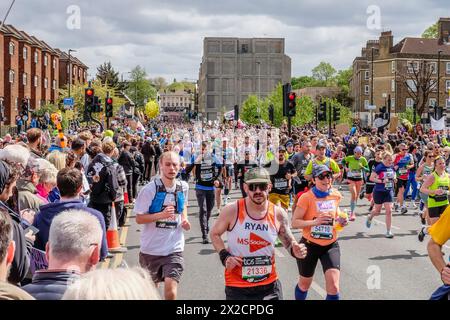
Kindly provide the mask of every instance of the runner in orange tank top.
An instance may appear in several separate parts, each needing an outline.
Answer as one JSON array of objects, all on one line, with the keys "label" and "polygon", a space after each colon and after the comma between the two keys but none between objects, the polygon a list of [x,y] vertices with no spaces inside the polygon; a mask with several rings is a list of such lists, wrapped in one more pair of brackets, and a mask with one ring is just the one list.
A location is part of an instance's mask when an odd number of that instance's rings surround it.
[{"label": "runner in orange tank top", "polygon": [[[265,169],[255,168],[246,172],[244,180],[244,189],[248,196],[223,208],[210,234],[212,242],[220,257],[222,263],[225,267],[225,292],[227,300],[277,300],[282,299],[282,291],[276,270],[275,259],[275,242],[278,237],[282,242],[284,247],[297,259],[304,259],[306,255],[306,246],[297,242],[292,233],[289,226],[287,213],[282,208],[275,206],[267,200],[271,186],[269,173]],[[221,236],[227,232],[228,247],[227,249]]]}]

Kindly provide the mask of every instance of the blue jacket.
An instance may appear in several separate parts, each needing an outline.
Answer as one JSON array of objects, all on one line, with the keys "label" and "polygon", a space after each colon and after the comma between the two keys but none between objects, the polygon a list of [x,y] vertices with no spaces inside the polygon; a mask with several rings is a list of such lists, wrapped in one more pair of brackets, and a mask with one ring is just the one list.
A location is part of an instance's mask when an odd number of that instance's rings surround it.
[{"label": "blue jacket", "polygon": [[73,201],[61,202],[60,201],[40,206],[40,212],[36,216],[33,225],[40,230],[36,235],[36,240],[33,246],[40,250],[45,251],[45,247],[49,237],[49,231],[51,223],[54,217],[64,211],[73,209],[82,210],[92,214],[98,219],[102,228],[103,232],[102,242],[100,256],[101,260],[105,259],[108,253],[107,245],[105,221],[102,213],[92,208],[87,207],[81,200],[71,200]]},{"label": "blue jacket", "polygon": [[42,270],[36,272],[33,277],[32,283],[21,288],[32,296],[37,300],[61,300],[67,288],[72,282],[74,280],[78,279],[80,275],[78,273],[69,271],[52,271]]}]

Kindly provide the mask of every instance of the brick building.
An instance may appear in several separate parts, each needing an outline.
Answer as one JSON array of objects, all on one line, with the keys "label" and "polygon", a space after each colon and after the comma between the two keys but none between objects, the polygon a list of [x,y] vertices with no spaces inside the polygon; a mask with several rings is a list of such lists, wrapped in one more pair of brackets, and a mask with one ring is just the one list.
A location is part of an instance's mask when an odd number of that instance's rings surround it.
[{"label": "brick building", "polygon": [[291,60],[285,53],[285,41],[281,38],[211,38],[204,38],[203,56],[199,72],[199,86],[198,91],[199,111],[207,120],[215,120],[224,111],[233,110],[234,105],[242,105],[249,95],[258,95],[263,98],[269,95],[280,82],[287,83],[291,81]]},{"label": "brick building", "polygon": [[[23,99],[29,99],[31,109],[37,109],[47,103],[59,103],[58,90],[68,84],[68,59],[67,55],[60,50],[52,48],[45,42],[27,34],[26,32],[20,31],[13,26],[5,24],[0,32],[0,101],[3,100],[4,114],[6,119],[3,124],[9,126],[15,126],[15,117],[18,115],[20,106]],[[70,60],[75,71],[72,83],[85,83],[87,78],[87,66],[74,57]],[[65,72],[60,72],[63,67]]]},{"label": "brick building", "polygon": [[[421,63],[426,63],[433,71],[429,80],[437,83],[439,69],[440,69],[439,80],[439,105],[445,107],[448,116],[450,116],[450,103],[447,88],[450,88],[450,43],[449,39],[450,27],[450,18],[441,18],[438,23],[439,35],[437,39],[431,39],[407,37],[394,44],[392,31],[382,32],[378,40],[368,40],[360,55],[353,62],[353,73],[350,84],[350,93],[354,101],[352,108],[363,122],[371,123],[369,114],[366,109],[373,97],[373,103],[377,108],[375,112],[381,107],[388,105],[388,99],[391,98],[391,112],[395,113],[404,112],[407,107],[413,107],[415,100],[410,96],[406,82],[408,81],[410,89],[414,87],[415,83],[413,79],[414,70],[418,70]],[[430,92],[426,106],[433,106],[438,103],[437,85]],[[372,82],[372,60],[373,62],[373,85]],[[441,64],[438,69],[439,59]]]}]

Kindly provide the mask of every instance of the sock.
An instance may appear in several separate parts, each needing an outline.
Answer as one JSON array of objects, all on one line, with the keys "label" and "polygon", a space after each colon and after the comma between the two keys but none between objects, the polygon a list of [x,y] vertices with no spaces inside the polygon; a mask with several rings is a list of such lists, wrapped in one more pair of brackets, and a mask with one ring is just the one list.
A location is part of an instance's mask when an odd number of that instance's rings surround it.
[{"label": "sock", "polygon": [[355,201],[351,201],[350,207],[351,209],[351,211],[353,214],[356,206],[356,202]]},{"label": "sock", "polygon": [[327,300],[340,300],[340,298],[339,293],[335,295],[333,295],[327,294],[326,299]]},{"label": "sock", "polygon": [[295,290],[295,300],[306,300],[306,299],[308,292],[309,291],[303,291],[298,287],[300,286],[296,285]]}]

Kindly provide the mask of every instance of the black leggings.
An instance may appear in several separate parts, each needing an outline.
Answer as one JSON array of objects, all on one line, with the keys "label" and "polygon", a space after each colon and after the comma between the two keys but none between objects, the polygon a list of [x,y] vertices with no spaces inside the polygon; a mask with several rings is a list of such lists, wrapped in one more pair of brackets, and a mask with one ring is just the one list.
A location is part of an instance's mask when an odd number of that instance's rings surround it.
[{"label": "black leggings", "polygon": [[143,180],[148,181],[150,180],[151,176],[151,174],[153,163],[152,161],[147,161],[145,162],[145,166],[144,175],[142,177]]},{"label": "black leggings", "polygon": [[126,174],[127,186],[127,191],[129,200],[131,203],[134,198],[133,197],[133,174],[128,174],[127,176]]}]

